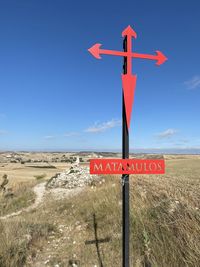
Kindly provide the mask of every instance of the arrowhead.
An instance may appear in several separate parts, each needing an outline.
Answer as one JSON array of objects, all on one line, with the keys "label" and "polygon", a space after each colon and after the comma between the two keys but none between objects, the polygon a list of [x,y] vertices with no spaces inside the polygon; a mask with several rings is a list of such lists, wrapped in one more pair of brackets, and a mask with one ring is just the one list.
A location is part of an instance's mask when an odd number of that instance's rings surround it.
[{"label": "arrowhead", "polygon": [[90,48],[88,50],[95,58],[100,59],[101,59],[100,54],[100,48],[101,44],[96,44],[94,45]]},{"label": "arrowhead", "polygon": [[123,74],[122,77],[122,83],[123,91],[125,106],[126,113],[126,117],[128,128],[129,130],[130,126],[131,116],[133,103],[134,101],[134,94],[136,86],[136,82],[137,76],[135,75],[127,74]]},{"label": "arrowhead", "polygon": [[156,65],[160,65],[164,63],[167,59],[167,57],[165,57],[165,56],[162,52],[158,51],[156,51],[157,55],[157,60]]},{"label": "arrowhead", "polygon": [[137,33],[132,29],[130,25],[126,28],[125,28],[123,32],[122,33],[122,37],[127,36],[131,36],[135,38],[136,40],[137,36]]}]

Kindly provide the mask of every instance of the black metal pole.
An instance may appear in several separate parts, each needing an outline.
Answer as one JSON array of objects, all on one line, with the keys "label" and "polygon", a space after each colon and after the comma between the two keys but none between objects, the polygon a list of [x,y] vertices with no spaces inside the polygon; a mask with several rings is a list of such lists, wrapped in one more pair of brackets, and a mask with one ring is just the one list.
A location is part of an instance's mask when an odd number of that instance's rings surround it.
[{"label": "black metal pole", "polygon": [[[122,200],[123,198],[122,205],[122,213],[123,219],[122,217],[123,239],[122,262],[122,267],[129,267],[129,175],[127,174],[123,174],[122,177]],[[122,97],[122,158],[125,159],[129,158],[129,133],[126,118],[124,95]],[[127,57],[124,57],[123,72],[125,75],[127,72]],[[126,53],[127,50],[127,37],[125,37],[123,43],[123,48]]]}]

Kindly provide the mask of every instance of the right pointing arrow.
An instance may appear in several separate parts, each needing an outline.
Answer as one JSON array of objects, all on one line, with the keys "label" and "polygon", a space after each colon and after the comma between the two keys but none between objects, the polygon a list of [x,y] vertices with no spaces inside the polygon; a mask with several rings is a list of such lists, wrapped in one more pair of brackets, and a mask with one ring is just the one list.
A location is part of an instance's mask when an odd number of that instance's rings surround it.
[{"label": "right pointing arrow", "polygon": [[160,65],[164,63],[167,59],[167,58],[162,52],[157,50],[156,53],[156,55],[147,54],[133,53],[132,52],[132,57],[136,58],[140,58],[145,59],[156,60],[156,62],[157,60],[156,65]]},{"label": "right pointing arrow", "polygon": [[125,104],[126,118],[128,129],[130,128],[130,124],[131,118],[132,108],[134,100],[134,96],[136,85],[136,81],[137,77],[136,75],[128,74],[122,74],[122,83],[124,99]]}]

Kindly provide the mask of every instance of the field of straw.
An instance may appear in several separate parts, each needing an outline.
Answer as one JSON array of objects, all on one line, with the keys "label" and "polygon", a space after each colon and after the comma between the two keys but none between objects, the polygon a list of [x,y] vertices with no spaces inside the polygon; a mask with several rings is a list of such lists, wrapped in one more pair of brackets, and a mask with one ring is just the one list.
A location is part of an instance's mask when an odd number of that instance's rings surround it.
[{"label": "field of straw", "polygon": [[[44,202],[36,209],[5,220],[0,220],[0,267],[43,267],[47,266],[62,267],[68,266],[95,267],[112,267],[121,266],[121,242],[122,238],[121,233],[122,216],[121,187],[120,176],[106,176],[99,182],[94,183],[84,189],[78,194],[61,199],[46,197]],[[131,175],[130,180],[130,233],[130,266],[137,267],[147,266],[158,267],[200,267],[200,156],[167,156],[166,161],[166,175]],[[35,195],[31,195],[32,184],[30,187],[22,187],[22,195],[32,202]],[[16,196],[20,197],[20,186]],[[6,214],[6,203],[2,213]],[[8,207],[12,206],[13,199]],[[29,189],[30,194],[26,195]]]}]

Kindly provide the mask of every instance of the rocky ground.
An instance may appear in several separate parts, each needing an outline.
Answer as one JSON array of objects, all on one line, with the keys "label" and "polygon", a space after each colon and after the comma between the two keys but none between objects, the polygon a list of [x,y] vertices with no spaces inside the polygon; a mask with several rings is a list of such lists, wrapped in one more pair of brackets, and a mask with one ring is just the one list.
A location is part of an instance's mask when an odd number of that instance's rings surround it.
[{"label": "rocky ground", "polygon": [[80,187],[82,187],[86,185],[91,185],[92,182],[99,179],[99,176],[95,175],[90,175],[88,166],[80,166],[79,164],[75,164],[71,166],[70,169],[65,172],[64,172],[57,174],[53,177],[50,180],[47,184],[47,187],[48,189],[53,188],[65,188],[70,189]]}]

